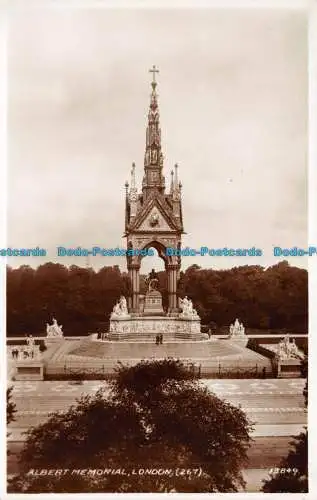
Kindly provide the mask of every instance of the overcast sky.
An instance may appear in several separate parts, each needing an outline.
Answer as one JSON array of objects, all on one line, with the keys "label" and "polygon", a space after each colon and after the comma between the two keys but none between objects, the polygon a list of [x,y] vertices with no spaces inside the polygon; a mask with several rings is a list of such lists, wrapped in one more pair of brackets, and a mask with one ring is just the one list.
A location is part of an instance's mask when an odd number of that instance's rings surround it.
[{"label": "overcast sky", "polygon": [[[247,264],[271,265],[280,260],[272,256],[272,247],[307,246],[306,166],[307,116],[307,90],[306,17],[302,11],[253,10],[159,10],[63,9],[21,12],[11,19],[8,48],[9,88],[8,125],[9,142],[8,197],[8,242],[11,246],[27,248],[37,246],[46,248],[50,254],[44,259],[10,258],[9,265],[29,264],[35,266],[48,260],[68,264],[86,265],[86,258],[56,259],[56,247],[124,246],[124,183],[129,177],[132,161],[136,162],[138,185],[142,181],[146,123],[150,91],[149,69],[154,63],[159,67],[158,90],[166,181],[174,163],[178,162],[183,188],[184,247],[258,247],[264,250],[264,258],[183,257],[183,269],[194,263],[203,267],[226,268]],[[89,264],[95,267],[118,264],[125,269],[125,258],[90,258]],[[163,269],[161,260],[143,259],[142,272],[153,266],[158,270]],[[306,261],[301,258],[289,259],[293,265],[306,266]]]}]

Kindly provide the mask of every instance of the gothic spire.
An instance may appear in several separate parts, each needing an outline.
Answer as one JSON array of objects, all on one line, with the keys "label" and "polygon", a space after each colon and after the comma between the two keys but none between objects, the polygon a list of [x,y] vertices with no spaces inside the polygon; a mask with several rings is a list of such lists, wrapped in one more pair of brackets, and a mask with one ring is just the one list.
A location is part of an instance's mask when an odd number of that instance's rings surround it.
[{"label": "gothic spire", "polygon": [[135,164],[133,161],[132,165],[131,174],[131,188],[134,189],[135,189],[136,185],[135,174]]},{"label": "gothic spire", "polygon": [[146,131],[146,145],[144,163],[144,168],[145,172],[143,180],[143,191],[146,197],[152,190],[157,190],[163,193],[165,188],[165,181],[162,173],[163,163],[163,155],[161,149],[161,132],[159,122],[159,113],[156,89],[157,85],[156,79],[156,75],[159,71],[154,64],[152,69],[148,70],[153,74],[151,84],[152,90],[150,100],[150,105],[148,115],[148,123]]},{"label": "gothic spire", "polygon": [[178,183],[178,164],[176,163],[174,167],[175,169],[175,184],[177,187]]},{"label": "gothic spire", "polygon": [[173,194],[174,190],[174,172],[172,169],[171,174],[170,189],[170,194]]}]

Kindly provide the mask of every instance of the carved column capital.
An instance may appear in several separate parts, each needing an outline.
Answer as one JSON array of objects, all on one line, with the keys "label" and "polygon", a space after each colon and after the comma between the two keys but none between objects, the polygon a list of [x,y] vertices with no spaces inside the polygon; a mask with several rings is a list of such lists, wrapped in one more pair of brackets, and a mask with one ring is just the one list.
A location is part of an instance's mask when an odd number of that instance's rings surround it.
[{"label": "carved column capital", "polygon": [[133,264],[129,264],[127,267],[128,271],[132,270],[136,270],[139,271],[140,269],[140,264],[138,263],[131,263]]},{"label": "carved column capital", "polygon": [[166,270],[168,271],[177,270],[179,269],[179,265],[176,263],[167,263],[166,266]]}]

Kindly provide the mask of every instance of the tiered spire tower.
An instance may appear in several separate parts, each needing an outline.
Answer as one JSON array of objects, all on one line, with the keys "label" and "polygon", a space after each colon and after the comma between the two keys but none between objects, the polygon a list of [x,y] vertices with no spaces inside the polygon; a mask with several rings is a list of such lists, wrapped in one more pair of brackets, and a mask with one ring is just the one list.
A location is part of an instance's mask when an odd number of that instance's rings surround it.
[{"label": "tiered spire tower", "polygon": [[157,85],[156,79],[156,75],[159,71],[154,64],[154,67],[148,71],[152,73],[153,77],[151,85],[152,89],[149,112],[148,115],[148,123],[146,131],[146,146],[144,160],[144,171],[145,169],[142,185],[142,189],[145,200],[153,190],[156,190],[163,194],[165,190],[165,180],[162,172],[163,166],[163,156],[161,148],[161,133],[159,121],[159,113],[156,89]]},{"label": "tiered spire tower", "polygon": [[[153,74],[151,85],[152,89],[151,93],[146,132],[146,143],[144,161],[144,173],[141,192],[138,191],[136,179],[136,168],[134,162],[132,165],[130,186],[126,183],[125,237],[127,238],[127,249],[143,250],[152,247],[156,249],[159,255],[164,261],[167,274],[168,290],[168,314],[178,314],[177,297],[177,281],[179,277],[181,262],[180,256],[170,255],[166,252],[167,248],[181,248],[181,237],[184,232],[182,214],[181,185],[178,178],[178,165],[175,166],[171,175],[171,183],[169,193],[165,193],[165,181],[163,173],[163,157],[161,145],[161,132],[160,128],[156,76],[159,70],[155,66],[149,71]],[[139,274],[142,256],[138,254],[132,255],[127,254],[127,264],[131,286],[131,295],[129,299],[129,311],[135,314],[139,314],[139,303],[140,283]]]},{"label": "tiered spire tower", "polygon": [[169,194],[165,193],[165,178],[163,174],[163,156],[161,144],[161,132],[159,119],[158,96],[156,90],[157,87],[156,76],[159,72],[155,65],[149,71],[152,75],[150,103],[148,115],[148,121],[146,131],[146,143],[144,159],[144,174],[142,184],[142,193],[139,194],[136,184],[136,165],[132,163],[130,187],[126,182],[126,231],[136,226],[138,221],[150,205],[155,200],[161,205],[161,209],[169,220],[169,226],[174,227],[176,231],[183,231],[181,200],[181,184],[178,178],[178,166],[176,163],[171,173],[171,177],[170,190]]}]

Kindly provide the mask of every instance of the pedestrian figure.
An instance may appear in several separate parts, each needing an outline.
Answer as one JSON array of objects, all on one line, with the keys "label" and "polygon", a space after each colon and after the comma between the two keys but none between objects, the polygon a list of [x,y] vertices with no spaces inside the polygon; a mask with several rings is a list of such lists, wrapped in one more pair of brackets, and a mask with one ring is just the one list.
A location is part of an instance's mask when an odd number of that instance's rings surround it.
[{"label": "pedestrian figure", "polygon": [[159,337],[160,336],[156,335],[156,342],[155,342],[157,346],[159,343]]},{"label": "pedestrian figure", "polygon": [[160,334],[160,338],[159,339],[161,345],[163,342],[163,334]]},{"label": "pedestrian figure", "polygon": [[266,367],[263,367],[262,372],[263,379],[264,378],[266,378]]}]

